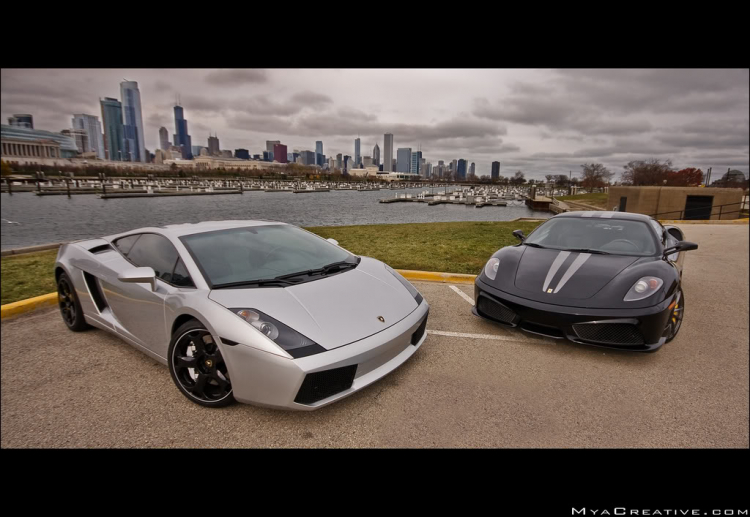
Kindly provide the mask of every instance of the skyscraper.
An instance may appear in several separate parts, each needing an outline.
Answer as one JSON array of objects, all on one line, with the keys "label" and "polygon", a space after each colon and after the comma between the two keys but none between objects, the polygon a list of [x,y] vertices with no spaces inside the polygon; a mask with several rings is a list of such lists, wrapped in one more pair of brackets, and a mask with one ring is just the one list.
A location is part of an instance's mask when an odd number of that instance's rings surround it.
[{"label": "skyscraper", "polygon": [[342,154],[340,153],[336,155],[336,168],[338,169],[342,169]]},{"label": "skyscraper", "polygon": [[413,174],[421,174],[422,164],[423,160],[421,151],[411,152],[411,163],[410,172]]},{"label": "skyscraper", "polygon": [[475,164],[476,163],[472,162],[469,168],[469,176],[475,176]]},{"label": "skyscraper", "polygon": [[372,157],[374,166],[375,165],[379,165],[380,163],[380,149],[377,143],[376,143],[373,149],[373,153]]},{"label": "skyscraper", "polygon": [[273,152],[274,146],[281,143],[280,141],[266,141],[266,150],[270,152]]},{"label": "skyscraper", "polygon": [[274,160],[280,163],[288,163],[287,156],[287,146],[279,143],[280,144],[275,144],[273,150]]},{"label": "skyscraper", "polygon": [[396,172],[403,172],[407,173],[410,172],[412,153],[411,148],[399,148],[397,151],[397,161]]},{"label": "skyscraper", "polygon": [[492,180],[494,181],[499,179],[500,169],[500,162],[496,161],[492,162],[491,177]]},{"label": "skyscraper", "polygon": [[188,133],[188,123],[184,116],[183,107],[178,104],[174,106],[175,126],[174,145],[182,148],[182,155],[183,159],[190,159],[193,157],[191,141],[191,137]]},{"label": "skyscraper", "polygon": [[355,146],[354,163],[354,167],[359,167],[360,161],[360,139],[359,137],[355,139]]},{"label": "skyscraper", "polygon": [[117,99],[111,98],[100,99],[100,103],[102,114],[102,118],[104,125],[104,135],[105,155],[106,159],[113,161],[124,161],[124,133],[122,115],[122,105]]},{"label": "skyscraper", "polygon": [[77,130],[84,130],[87,134],[87,145],[83,152],[96,152],[97,158],[105,160],[104,145],[101,124],[96,116],[84,114],[74,114],[72,121],[72,127]]},{"label": "skyscraper", "polygon": [[323,142],[321,141],[316,141],[316,164],[322,166],[323,164],[324,159],[323,154]]},{"label": "skyscraper", "polygon": [[460,159],[457,161],[456,174],[456,180],[465,180],[467,173],[467,161],[464,159]]},{"label": "skyscraper", "polygon": [[383,172],[393,172],[393,167],[392,163],[393,159],[393,134],[387,133],[384,136]]},{"label": "skyscraper", "polygon": [[168,130],[162,126],[159,130],[160,145],[160,149],[164,150],[168,150],[172,144],[169,141]]},{"label": "skyscraper", "polygon": [[120,85],[122,104],[124,129],[125,151],[127,161],[146,162],[146,158],[143,121],[142,116],[140,93],[138,87],[138,83],[134,81],[122,81]]},{"label": "skyscraper", "polygon": [[219,140],[217,136],[208,136],[208,148],[210,156],[218,156],[221,154],[220,149],[220,144]]}]

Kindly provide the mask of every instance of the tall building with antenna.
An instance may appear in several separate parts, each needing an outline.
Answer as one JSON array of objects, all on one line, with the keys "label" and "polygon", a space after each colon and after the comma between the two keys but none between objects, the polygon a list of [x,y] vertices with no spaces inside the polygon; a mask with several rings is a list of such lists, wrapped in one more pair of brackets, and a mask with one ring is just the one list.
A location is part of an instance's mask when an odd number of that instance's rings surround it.
[{"label": "tall building with antenna", "polygon": [[174,145],[182,148],[182,155],[183,159],[192,159],[193,155],[192,151],[191,138],[188,132],[188,125],[187,121],[184,117],[184,112],[178,96],[177,103],[174,107],[175,126]]}]

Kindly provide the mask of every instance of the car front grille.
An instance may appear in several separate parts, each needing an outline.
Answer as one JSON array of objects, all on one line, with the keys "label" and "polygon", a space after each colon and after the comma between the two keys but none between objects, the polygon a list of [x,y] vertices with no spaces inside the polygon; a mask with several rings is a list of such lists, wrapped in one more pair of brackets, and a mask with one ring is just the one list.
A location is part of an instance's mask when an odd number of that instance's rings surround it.
[{"label": "car front grille", "polygon": [[411,340],[411,344],[416,346],[422,338],[426,330],[427,316],[425,317],[420,325],[417,329],[412,335]]},{"label": "car front grille", "polygon": [[507,324],[512,324],[516,317],[515,312],[508,308],[484,296],[479,296],[477,305],[477,309],[481,315],[490,319]]},{"label": "car front grille", "polygon": [[351,388],[357,369],[357,365],[343,367],[317,372],[307,374],[294,401],[300,404],[311,404]]},{"label": "car front grille", "polygon": [[645,343],[641,333],[635,325],[626,323],[583,323],[573,325],[573,329],[579,338],[583,340],[588,341],[605,344],[620,345],[641,345]]}]

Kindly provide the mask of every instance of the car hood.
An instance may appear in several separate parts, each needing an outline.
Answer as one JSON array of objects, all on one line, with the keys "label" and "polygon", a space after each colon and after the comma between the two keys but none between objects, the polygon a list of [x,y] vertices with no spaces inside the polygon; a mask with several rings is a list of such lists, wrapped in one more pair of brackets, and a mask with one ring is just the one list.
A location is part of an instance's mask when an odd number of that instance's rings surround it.
[{"label": "car hood", "polygon": [[417,303],[405,287],[391,274],[386,270],[384,264],[364,256],[357,268],[302,284],[281,288],[218,289],[210,291],[209,298],[228,308],[251,308],[256,309],[280,321],[329,350],[357,341],[384,330],[402,320],[417,308]]},{"label": "car hood", "polygon": [[612,255],[604,255],[535,248],[526,245],[515,276],[515,286],[519,289],[547,297],[547,301],[553,303],[549,296],[556,295],[567,298],[580,299],[590,299],[622,271],[636,261],[639,257]]}]

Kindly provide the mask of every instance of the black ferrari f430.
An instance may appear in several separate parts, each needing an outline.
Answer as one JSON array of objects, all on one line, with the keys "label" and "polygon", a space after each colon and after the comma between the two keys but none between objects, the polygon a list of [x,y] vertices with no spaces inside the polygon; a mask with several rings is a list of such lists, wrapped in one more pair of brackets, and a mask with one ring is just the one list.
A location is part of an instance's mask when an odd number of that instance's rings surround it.
[{"label": "black ferrari f430", "polygon": [[512,233],[522,241],[517,245],[502,248],[491,257],[475,281],[475,315],[532,333],[594,346],[648,352],[655,351],[677,335],[684,317],[685,299],[681,283],[684,252],[698,248],[697,244],[684,241],[682,231],[674,226],[665,226],[649,216],[624,212],[590,211],[565,213],[554,216],[539,226],[527,238],[519,229]]}]

